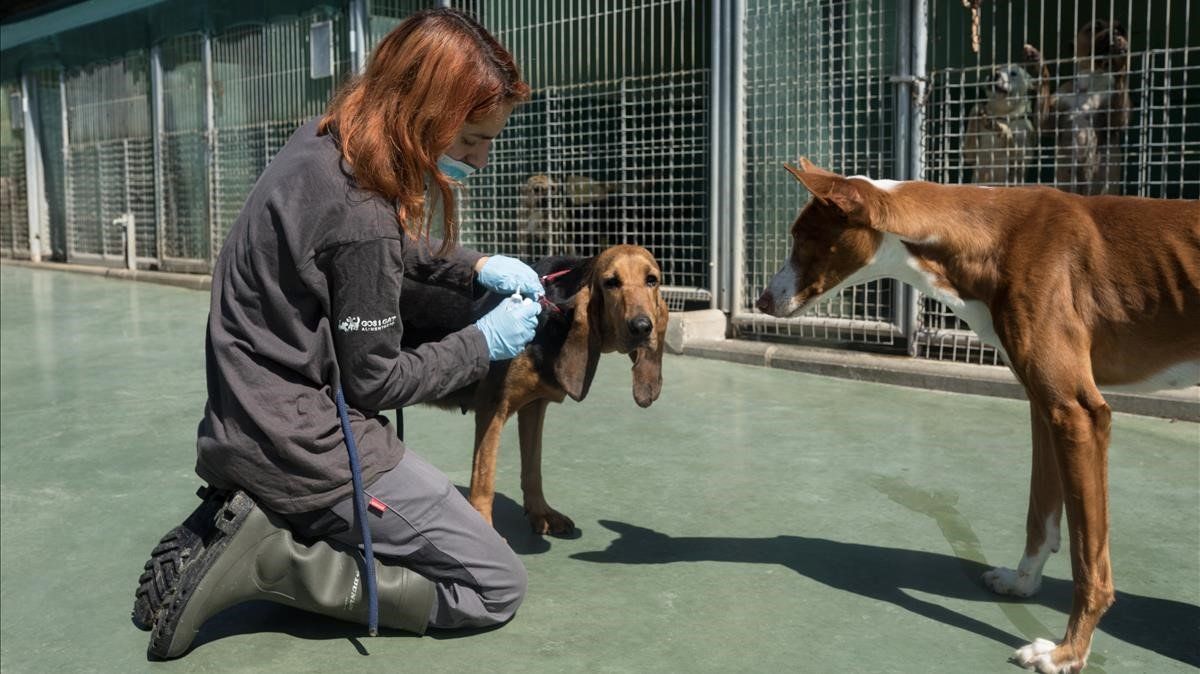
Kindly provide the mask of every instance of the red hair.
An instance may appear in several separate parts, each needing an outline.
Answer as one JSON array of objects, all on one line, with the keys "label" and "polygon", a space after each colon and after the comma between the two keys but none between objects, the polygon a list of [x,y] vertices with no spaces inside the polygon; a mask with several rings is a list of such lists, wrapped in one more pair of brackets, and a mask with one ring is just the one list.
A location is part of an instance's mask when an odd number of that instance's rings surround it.
[{"label": "red hair", "polygon": [[495,112],[502,104],[513,105],[527,98],[531,89],[521,78],[511,54],[473,18],[458,10],[442,8],[413,13],[376,46],[363,73],[350,80],[334,97],[319,125],[319,133],[333,132],[358,187],[377,193],[395,205],[399,226],[409,237],[428,236],[430,227],[425,196],[425,176],[431,176],[444,206],[444,254],[457,240],[458,230],[450,180],[437,169],[437,158],[451,145],[464,124],[477,121]]}]

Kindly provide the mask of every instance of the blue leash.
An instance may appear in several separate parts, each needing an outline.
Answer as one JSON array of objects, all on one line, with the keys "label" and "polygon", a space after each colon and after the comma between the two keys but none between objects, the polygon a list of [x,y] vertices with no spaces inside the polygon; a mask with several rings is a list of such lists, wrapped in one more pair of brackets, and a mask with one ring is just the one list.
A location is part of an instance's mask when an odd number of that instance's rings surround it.
[{"label": "blue leash", "polygon": [[366,516],[366,508],[361,473],[356,444],[350,425],[343,393],[340,387],[336,390],[335,398],[342,430],[345,439],[351,470],[354,494],[354,509],[355,517],[359,524],[364,550],[368,604],[368,634],[373,637],[378,635],[378,604],[376,572],[369,525]]}]

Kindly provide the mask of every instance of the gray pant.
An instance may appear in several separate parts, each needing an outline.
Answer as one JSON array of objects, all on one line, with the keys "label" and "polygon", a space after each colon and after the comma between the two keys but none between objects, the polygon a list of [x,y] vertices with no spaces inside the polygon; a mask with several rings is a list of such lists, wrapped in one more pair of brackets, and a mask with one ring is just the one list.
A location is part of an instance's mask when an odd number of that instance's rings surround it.
[{"label": "gray pant", "polygon": [[[475,511],[444,474],[408,448],[402,461],[365,490],[367,502],[373,498],[387,506],[383,511],[368,510],[374,554],[383,561],[402,564],[436,583],[437,597],[430,616],[430,626],[439,628],[480,627],[500,624],[511,618],[523,600],[527,584],[527,573],[522,563],[503,538]],[[346,530],[328,535],[329,539],[352,545],[360,545],[359,528],[354,524],[353,501],[349,498],[333,506],[330,511],[350,526]]]}]

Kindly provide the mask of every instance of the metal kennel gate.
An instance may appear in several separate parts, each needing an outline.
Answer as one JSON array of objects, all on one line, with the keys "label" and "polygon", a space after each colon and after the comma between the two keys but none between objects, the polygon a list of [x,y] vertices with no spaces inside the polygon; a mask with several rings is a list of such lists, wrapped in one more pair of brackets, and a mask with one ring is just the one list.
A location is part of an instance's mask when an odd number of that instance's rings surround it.
[{"label": "metal kennel gate", "polygon": [[155,197],[152,130],[150,120],[148,57],[143,52],[67,74],[63,80],[66,193],[67,260],[71,262],[112,262],[124,260],[127,235],[123,222],[127,213],[134,216],[136,255],[148,261],[156,257]]},{"label": "metal kennel gate", "polygon": [[738,249],[745,255],[739,290],[731,306],[732,319],[741,334],[894,345],[903,338],[904,298],[902,285],[887,279],[852,287],[796,319],[778,319],[758,313],[752,304],[790,252],[789,229],[807,195],[803,188],[783,169],[783,162],[795,163],[802,154],[819,165],[848,174],[897,176],[902,150],[896,135],[897,91],[890,78],[896,74],[898,5],[905,4],[879,0],[746,0],[743,14],[744,176],[745,199],[740,222],[734,225],[744,233]]}]

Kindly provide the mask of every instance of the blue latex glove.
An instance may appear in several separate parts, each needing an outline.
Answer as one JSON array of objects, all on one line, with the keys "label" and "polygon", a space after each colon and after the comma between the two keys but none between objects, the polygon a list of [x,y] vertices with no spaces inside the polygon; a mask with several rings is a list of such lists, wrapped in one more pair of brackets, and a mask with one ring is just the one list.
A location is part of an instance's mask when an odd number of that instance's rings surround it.
[{"label": "blue latex glove", "polygon": [[536,272],[526,264],[517,259],[501,255],[495,255],[489,257],[478,274],[478,283],[488,289],[506,295],[517,293],[535,300],[546,293]]},{"label": "blue latex glove", "polygon": [[514,295],[506,299],[493,310],[476,321],[475,324],[484,335],[487,342],[490,360],[494,361],[510,359],[521,353],[534,336],[538,324],[537,317],[541,310],[541,303]]}]

